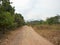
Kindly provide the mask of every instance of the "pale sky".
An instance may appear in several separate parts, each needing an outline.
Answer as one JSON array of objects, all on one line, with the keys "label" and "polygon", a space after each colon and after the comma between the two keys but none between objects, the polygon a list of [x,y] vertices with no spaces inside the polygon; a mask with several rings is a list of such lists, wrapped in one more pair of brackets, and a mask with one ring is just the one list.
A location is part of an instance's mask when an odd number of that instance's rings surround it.
[{"label": "pale sky", "polygon": [[55,14],[60,14],[60,0],[11,0],[11,2],[13,2],[12,6],[15,6],[15,9],[17,13],[21,13],[23,16],[25,20],[30,20],[28,21],[33,20],[38,20],[43,19],[44,21],[47,17],[51,17],[57,15]]}]

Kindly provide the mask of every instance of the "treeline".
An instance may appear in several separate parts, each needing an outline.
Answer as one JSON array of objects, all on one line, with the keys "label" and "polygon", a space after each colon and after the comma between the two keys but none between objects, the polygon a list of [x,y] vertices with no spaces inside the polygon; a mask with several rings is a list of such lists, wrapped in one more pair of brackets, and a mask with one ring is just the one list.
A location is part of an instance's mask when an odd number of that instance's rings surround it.
[{"label": "treeline", "polygon": [[60,15],[55,15],[57,16],[51,17],[46,19],[46,21],[42,20],[38,21],[38,20],[27,22],[28,25],[32,25],[30,24],[35,25],[39,24],[37,25],[46,24],[51,25],[56,24],[60,24]]},{"label": "treeline", "polygon": [[13,29],[21,26],[25,24],[23,16],[21,14],[15,13],[15,11],[14,7],[11,6],[12,1],[11,3],[10,0],[0,0],[0,32],[5,33],[5,31]]}]

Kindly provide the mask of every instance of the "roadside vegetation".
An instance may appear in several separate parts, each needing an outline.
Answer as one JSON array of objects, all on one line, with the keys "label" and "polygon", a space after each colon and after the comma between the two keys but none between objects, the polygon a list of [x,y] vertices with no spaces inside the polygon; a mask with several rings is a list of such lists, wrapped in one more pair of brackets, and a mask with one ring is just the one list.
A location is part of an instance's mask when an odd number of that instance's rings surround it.
[{"label": "roadside vegetation", "polygon": [[60,45],[60,27],[57,25],[36,25],[32,27],[34,28],[33,29],[40,35],[47,39],[55,45]]},{"label": "roadside vegetation", "polygon": [[15,11],[14,7],[11,6],[12,2],[9,1],[11,0],[0,0],[0,39],[4,37],[2,36],[5,36],[5,34],[11,31],[12,31],[17,28],[25,24],[25,22],[23,16],[21,14],[15,13]]},{"label": "roadside vegetation", "polygon": [[42,20],[39,21],[37,20],[29,22],[27,22],[27,25],[32,26],[35,31],[40,35],[47,39],[55,45],[60,45],[60,16],[58,14],[57,16],[51,17],[46,19],[46,21]]}]

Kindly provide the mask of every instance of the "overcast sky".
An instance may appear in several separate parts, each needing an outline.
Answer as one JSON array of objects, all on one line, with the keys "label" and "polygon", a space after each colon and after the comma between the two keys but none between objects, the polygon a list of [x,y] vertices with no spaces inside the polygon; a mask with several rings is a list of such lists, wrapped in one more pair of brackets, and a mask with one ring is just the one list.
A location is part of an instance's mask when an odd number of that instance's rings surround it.
[{"label": "overcast sky", "polygon": [[11,0],[11,2],[13,2],[12,6],[15,6],[15,9],[17,13],[21,13],[24,17],[25,20],[38,20],[43,19],[44,20],[48,17],[55,16],[56,14],[60,14],[60,0]]}]

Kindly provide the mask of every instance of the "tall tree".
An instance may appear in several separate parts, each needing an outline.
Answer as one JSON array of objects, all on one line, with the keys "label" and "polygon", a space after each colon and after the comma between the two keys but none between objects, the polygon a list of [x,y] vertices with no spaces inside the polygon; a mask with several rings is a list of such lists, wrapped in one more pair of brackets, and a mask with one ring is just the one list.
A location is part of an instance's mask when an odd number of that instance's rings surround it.
[{"label": "tall tree", "polygon": [[[0,6],[0,32],[1,30],[4,34],[6,29],[7,30],[18,27],[18,26],[22,26],[24,23],[24,19],[22,15],[20,14],[16,14],[14,13],[15,11],[14,7],[11,6],[10,4],[11,4],[10,0],[0,0],[1,5]],[[17,26],[16,27],[16,25],[17,25]]]},{"label": "tall tree", "polygon": [[10,5],[11,4],[10,0],[2,0],[2,5],[3,11],[6,11],[12,13],[10,14],[14,14],[15,9],[13,9],[15,8]]}]

